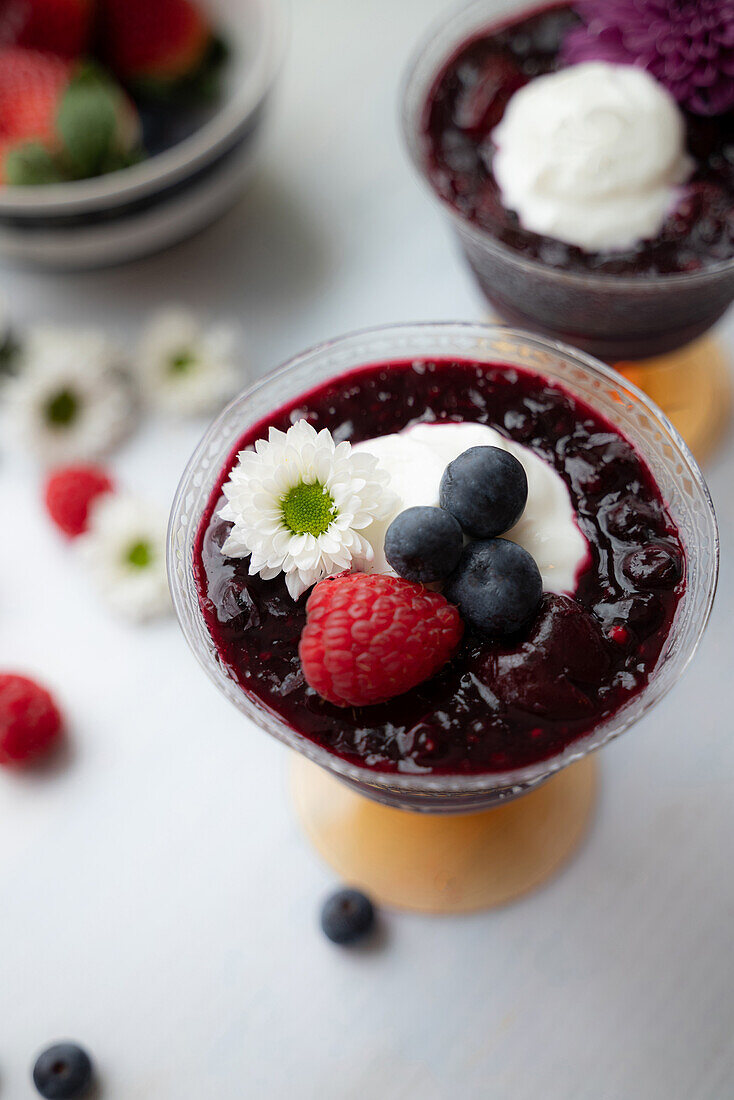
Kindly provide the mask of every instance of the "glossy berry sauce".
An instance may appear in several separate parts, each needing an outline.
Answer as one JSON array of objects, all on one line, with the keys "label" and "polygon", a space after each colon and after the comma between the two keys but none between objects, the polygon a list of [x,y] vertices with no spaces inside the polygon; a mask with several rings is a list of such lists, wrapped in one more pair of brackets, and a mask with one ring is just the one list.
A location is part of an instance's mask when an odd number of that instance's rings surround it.
[{"label": "glossy berry sauce", "polygon": [[[201,521],[194,553],[194,571],[205,621],[224,666],[245,691],[254,695],[302,734],[343,757],[381,771],[463,773],[501,771],[551,757],[613,713],[645,685],[661,651],[683,588],[685,566],[682,546],[648,468],[629,443],[592,409],[541,377],[506,366],[444,360],[418,361],[369,366],[323,385],[259,423],[239,441],[221,475]],[[282,576],[268,582],[248,575],[248,560],[227,559],[220,551],[231,526],[216,515],[224,500],[221,491],[239,451],[266,436],[269,425],[285,430],[301,417],[332,432],[336,440],[360,441],[399,431],[415,422],[474,421],[491,425],[549,461],[566,482],[591,552],[589,565],[579,579],[575,600],[546,594],[537,618],[524,635],[500,645],[467,630],[458,654],[434,679],[383,705],[341,709],[322,700],[305,684],[298,656],[307,595],[295,603],[288,594]]]},{"label": "glossy berry sauce", "polygon": [[685,113],[687,147],[695,162],[695,171],[682,189],[681,200],[667,218],[657,238],[620,252],[589,252],[522,228],[515,213],[505,208],[492,170],[493,146],[489,136],[502,117],[511,95],[532,78],[560,69],[558,53],[566,33],[580,21],[568,4],[543,8],[518,21],[481,34],[462,45],[437,78],[425,110],[423,135],[429,176],[437,192],[468,219],[510,247],[547,266],[574,271],[626,275],[650,275],[700,271],[734,257],[734,113],[712,119]]}]

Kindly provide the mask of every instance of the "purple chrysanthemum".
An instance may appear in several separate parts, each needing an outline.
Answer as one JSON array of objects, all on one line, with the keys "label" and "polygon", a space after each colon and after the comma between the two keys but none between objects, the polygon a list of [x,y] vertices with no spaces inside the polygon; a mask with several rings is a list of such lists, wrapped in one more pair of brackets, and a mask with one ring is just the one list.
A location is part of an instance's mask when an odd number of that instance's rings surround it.
[{"label": "purple chrysanthemum", "polygon": [[563,47],[563,60],[568,64],[596,60],[637,65],[646,69],[669,90],[680,104],[694,113],[705,115],[718,115],[734,108],[734,0],[577,0],[575,8],[586,24],[569,32]]}]

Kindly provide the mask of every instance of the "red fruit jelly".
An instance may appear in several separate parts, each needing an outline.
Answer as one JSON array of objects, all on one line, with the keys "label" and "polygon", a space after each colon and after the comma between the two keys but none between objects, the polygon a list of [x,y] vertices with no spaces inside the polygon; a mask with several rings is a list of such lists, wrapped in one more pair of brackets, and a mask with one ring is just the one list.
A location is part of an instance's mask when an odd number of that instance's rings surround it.
[{"label": "red fruit jelly", "polygon": [[[222,663],[239,685],[307,738],[350,761],[382,772],[479,773],[503,771],[550,758],[613,714],[644,688],[661,652],[685,584],[685,556],[678,533],[648,467],[629,442],[602,416],[553,382],[512,367],[451,360],[426,360],[372,365],[325,384],[289,403],[253,428],[238,443],[220,477],[200,523],[194,555],[194,568],[202,612]],[[496,642],[467,629],[454,658],[431,679],[382,705],[347,709],[325,702],[306,684],[297,652],[306,617],[307,594],[294,603],[281,576],[267,581],[248,575],[248,561],[226,558],[221,549],[231,526],[217,514],[224,501],[222,490],[240,450],[265,437],[270,426],[285,430],[300,418],[353,443],[395,432],[420,421],[477,422],[492,426],[548,461],[566,483],[591,553],[573,599],[546,593],[537,617],[521,636]]]}]

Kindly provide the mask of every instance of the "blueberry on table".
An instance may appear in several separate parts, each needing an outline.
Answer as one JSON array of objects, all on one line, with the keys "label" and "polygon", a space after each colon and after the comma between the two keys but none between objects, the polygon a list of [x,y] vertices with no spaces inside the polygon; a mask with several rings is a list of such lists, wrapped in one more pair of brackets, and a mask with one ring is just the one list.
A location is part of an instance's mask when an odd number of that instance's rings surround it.
[{"label": "blueberry on table", "polygon": [[440,506],[453,515],[467,534],[475,538],[486,539],[498,536],[511,529],[519,520],[527,503],[528,489],[527,476],[520,461],[507,451],[491,446],[478,446],[465,451],[447,466],[440,484]]},{"label": "blueberry on table", "polygon": [[342,889],[329,896],[324,903],[321,912],[321,926],[324,933],[333,943],[344,945],[352,944],[365,937],[373,928],[375,917],[373,905],[365,895],[355,889]]},{"label": "blueberry on table", "polygon": [[414,582],[427,583],[445,579],[457,566],[463,547],[463,537],[461,527],[452,515],[440,508],[424,506],[416,506],[404,510],[392,521],[386,533],[384,547],[386,560],[399,576]]},{"label": "blueberry on table", "polygon": [[93,1071],[91,1060],[84,1050],[75,1044],[65,1042],[51,1046],[39,1055],[33,1069],[33,1080],[38,1093],[47,1100],[75,1100],[86,1095],[92,1083]]},{"label": "blueberry on table", "polygon": [[538,610],[542,595],[542,579],[536,562],[526,550],[512,541],[500,538],[470,543],[464,549],[459,564],[447,583],[444,594],[447,599],[456,605],[465,621],[479,631],[491,637],[513,634],[527,625]]}]

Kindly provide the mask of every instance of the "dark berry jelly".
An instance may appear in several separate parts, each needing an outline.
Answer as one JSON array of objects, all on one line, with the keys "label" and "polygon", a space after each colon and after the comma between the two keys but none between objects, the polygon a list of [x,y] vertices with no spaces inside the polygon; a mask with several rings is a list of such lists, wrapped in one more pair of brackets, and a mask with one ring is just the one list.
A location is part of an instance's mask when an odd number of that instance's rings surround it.
[{"label": "dark berry jelly", "polygon": [[629,276],[700,272],[734,258],[734,114],[710,118],[685,114],[687,148],[695,164],[694,173],[682,191],[681,201],[669,215],[657,237],[620,252],[590,252],[524,229],[514,212],[505,208],[494,176],[491,134],[501,119],[512,94],[535,77],[558,70],[562,40],[579,21],[569,4],[555,4],[483,33],[464,43],[439,73],[425,109],[423,131],[427,170],[435,190],[465,217],[515,251],[548,267],[578,272]]},{"label": "dark berry jelly", "polygon": [[344,709],[323,701],[304,682],[297,646],[305,623],[306,596],[294,603],[281,577],[267,581],[248,575],[248,561],[225,558],[221,549],[230,525],[218,517],[223,488],[237,452],[222,472],[201,522],[195,550],[194,567],[202,611],[223,665],[239,684],[306,737],[342,757],[380,771],[466,773],[505,771],[550,757],[609,717],[644,687],[664,645],[685,581],[685,559],[679,537],[649,470],[632,446],[599,414],[547,379],[505,366],[433,359],[369,366],[324,385],[275,412],[238,442],[238,451],[265,436],[270,425],[285,430],[300,417],[354,442],[396,432],[419,421],[472,421],[487,424],[527,446],[551,464],[566,482],[591,553],[574,598],[546,594],[537,615],[520,636],[494,643],[468,629],[456,658],[430,681],[388,703],[373,707]]}]

